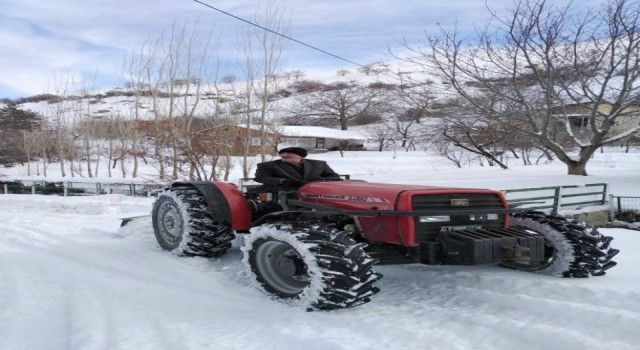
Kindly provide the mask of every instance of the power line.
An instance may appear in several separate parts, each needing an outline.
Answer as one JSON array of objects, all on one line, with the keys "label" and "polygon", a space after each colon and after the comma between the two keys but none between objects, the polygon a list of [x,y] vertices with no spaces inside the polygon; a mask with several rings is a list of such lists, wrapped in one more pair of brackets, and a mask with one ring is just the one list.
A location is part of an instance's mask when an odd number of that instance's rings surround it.
[{"label": "power line", "polygon": [[[259,28],[281,37],[322,53],[362,68],[367,68],[366,66],[356,62],[332,53],[325,50],[304,42],[285,34],[277,32],[273,30],[228,12],[218,8],[206,3],[199,0],[193,0],[193,1],[211,9],[231,17],[255,27]],[[402,82],[403,77],[396,73],[395,72],[393,76],[385,73],[381,74],[398,79]],[[414,80],[409,77],[405,77],[410,81]]]}]

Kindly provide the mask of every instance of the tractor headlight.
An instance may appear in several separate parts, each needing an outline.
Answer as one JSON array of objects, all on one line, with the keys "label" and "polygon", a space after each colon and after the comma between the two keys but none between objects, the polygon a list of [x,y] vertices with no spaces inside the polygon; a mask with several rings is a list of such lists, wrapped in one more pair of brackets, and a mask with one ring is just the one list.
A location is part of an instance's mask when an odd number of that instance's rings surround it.
[{"label": "tractor headlight", "polygon": [[424,223],[428,223],[445,222],[449,222],[450,220],[450,216],[448,215],[441,215],[439,216],[420,216],[419,218],[419,222]]},{"label": "tractor headlight", "polygon": [[470,221],[495,221],[499,219],[499,215],[497,214],[488,214],[485,216],[481,215],[477,215],[471,214],[469,217]]}]

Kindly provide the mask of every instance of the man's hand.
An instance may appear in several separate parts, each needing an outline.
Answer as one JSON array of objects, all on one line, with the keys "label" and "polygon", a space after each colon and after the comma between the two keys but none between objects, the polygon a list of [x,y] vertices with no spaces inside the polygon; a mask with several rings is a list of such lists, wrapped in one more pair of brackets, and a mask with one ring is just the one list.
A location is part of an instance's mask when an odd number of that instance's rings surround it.
[{"label": "man's hand", "polygon": [[305,184],[306,182],[302,180],[298,179],[285,179],[282,181],[282,185],[289,187],[299,187]]}]

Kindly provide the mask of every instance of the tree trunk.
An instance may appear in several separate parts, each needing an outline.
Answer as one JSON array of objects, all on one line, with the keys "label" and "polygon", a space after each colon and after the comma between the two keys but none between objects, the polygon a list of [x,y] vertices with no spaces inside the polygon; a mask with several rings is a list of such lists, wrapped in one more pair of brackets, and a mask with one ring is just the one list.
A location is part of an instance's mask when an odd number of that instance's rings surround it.
[{"label": "tree trunk", "polygon": [[[62,177],[66,177],[66,174],[64,160],[64,155],[62,151],[59,151],[60,167],[61,171],[61,175]],[[61,147],[60,145],[59,147]]]},{"label": "tree trunk", "polygon": [[157,158],[159,162],[159,179],[163,180],[165,176],[164,162],[163,151],[163,143],[157,140],[156,142],[155,153]]},{"label": "tree trunk", "polygon": [[[85,135],[83,139],[84,146],[85,150],[86,161],[88,176],[89,178],[93,178],[93,174],[91,166],[91,146],[88,135]],[[87,132],[86,130],[85,133]]]},{"label": "tree trunk", "polygon": [[588,175],[586,171],[586,162],[568,162],[567,165],[568,171],[568,175],[577,175],[586,176]]},{"label": "tree trunk", "polygon": [[[99,167],[100,163],[101,153],[98,151],[98,155],[96,159],[96,162],[94,166],[94,171],[95,169],[94,175],[95,177],[99,177]],[[99,150],[100,145],[99,147],[98,145],[98,150]]]},{"label": "tree trunk", "polygon": [[133,178],[137,178],[138,176],[138,168],[139,166],[138,157],[136,153],[134,153],[133,158],[133,165],[132,176]]},{"label": "tree trunk", "polygon": [[120,158],[121,166],[121,172],[123,180],[125,177],[126,179],[126,173],[125,160],[124,156]]},{"label": "tree trunk", "polygon": [[179,163],[177,146],[174,141],[176,140],[172,141],[172,177],[173,181],[178,179],[178,161]]},{"label": "tree trunk", "polygon": [[27,156],[27,164],[28,176],[31,176],[31,158],[30,153],[28,150],[26,154]]},{"label": "tree trunk", "polygon": [[348,130],[347,118],[343,116],[340,116],[340,120],[341,130]]}]

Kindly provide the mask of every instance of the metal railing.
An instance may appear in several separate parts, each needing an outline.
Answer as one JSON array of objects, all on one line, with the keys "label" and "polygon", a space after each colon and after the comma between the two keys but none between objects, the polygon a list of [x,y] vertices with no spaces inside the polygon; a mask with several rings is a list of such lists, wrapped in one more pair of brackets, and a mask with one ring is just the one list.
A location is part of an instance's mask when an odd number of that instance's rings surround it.
[{"label": "metal railing", "polygon": [[[510,203],[539,202],[531,206],[527,206],[528,209],[532,209],[545,211],[549,210],[553,213],[557,213],[562,209],[577,208],[595,205],[605,205],[607,202],[607,195],[608,185],[605,183],[595,183],[579,186],[575,185],[567,186],[556,186],[533,188],[510,189],[502,191],[505,195]],[[530,194],[529,196],[523,195],[517,195],[524,193]]]},{"label": "metal railing", "polygon": [[640,197],[634,196],[617,196],[611,195],[610,198],[611,198],[610,203],[611,201],[612,208],[615,214],[620,214],[624,212],[629,212],[640,213]]},{"label": "metal railing", "polygon": [[[526,206],[529,209],[556,212],[566,208],[575,208],[593,205],[603,205],[607,203],[607,191],[608,187],[606,183],[595,183],[582,186],[556,186],[533,188],[524,188],[503,190],[509,202],[515,204],[529,202],[539,202]],[[0,193],[41,194],[47,194],[69,196],[107,194],[122,194],[134,196],[149,196],[162,189],[166,186],[159,184],[124,183],[84,182],[62,181],[17,180],[0,182]],[[614,196],[614,200],[619,211],[629,207],[628,201],[636,200],[635,208],[640,212],[640,197],[634,197]],[[251,182],[252,178],[240,179],[240,188],[259,184]],[[341,175],[344,179],[349,179],[349,175]]]},{"label": "metal railing", "polygon": [[9,194],[35,194],[56,195],[69,196],[88,195],[111,194],[123,194],[133,196],[149,196],[166,187],[160,184],[122,183],[88,182],[58,181],[28,180],[15,180],[13,181],[0,181],[0,193]]}]

